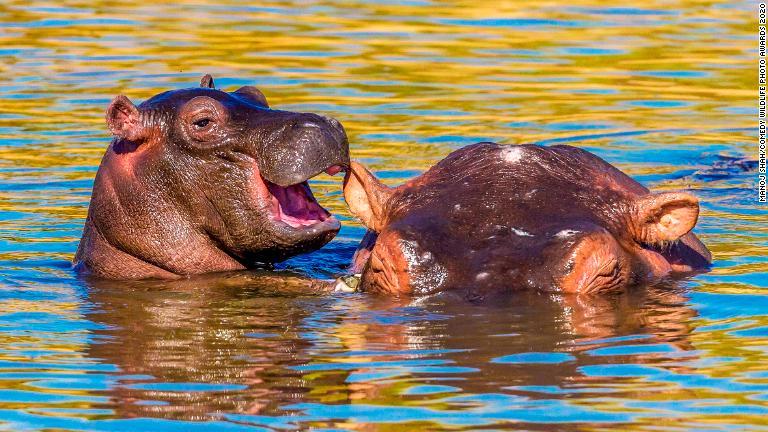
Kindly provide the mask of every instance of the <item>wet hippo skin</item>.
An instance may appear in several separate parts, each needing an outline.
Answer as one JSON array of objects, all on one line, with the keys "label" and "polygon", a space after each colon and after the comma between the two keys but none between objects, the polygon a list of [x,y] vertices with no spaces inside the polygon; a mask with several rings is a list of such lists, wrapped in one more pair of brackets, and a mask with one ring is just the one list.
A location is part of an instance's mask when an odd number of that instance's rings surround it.
[{"label": "wet hippo skin", "polygon": [[246,86],[232,92],[215,90],[212,77],[205,75],[200,87],[163,92],[135,107],[125,96],[117,96],[107,108],[106,120],[114,138],[104,156],[96,176],[82,238],[74,259],[76,270],[111,279],[174,278],[184,275],[249,268],[281,261],[294,255],[318,249],[333,238],[340,228],[339,222],[316,202],[306,180],[322,172],[334,174],[349,166],[348,144],[344,129],[336,119],[310,113],[297,113],[270,109],[263,94],[256,87]]},{"label": "wet hippo skin", "polygon": [[392,295],[425,295],[450,290],[474,300],[518,290],[582,294],[616,292],[637,284],[653,283],[672,275],[704,270],[712,263],[709,251],[691,231],[697,221],[699,210],[698,199],[686,192],[653,193],[597,156],[578,148],[567,146],[542,147],[533,145],[503,146],[492,143],[479,143],[455,151],[422,175],[394,189],[385,186],[360,164],[353,162],[345,179],[344,196],[351,210],[370,229],[355,255],[352,272],[362,273],[361,290]]}]

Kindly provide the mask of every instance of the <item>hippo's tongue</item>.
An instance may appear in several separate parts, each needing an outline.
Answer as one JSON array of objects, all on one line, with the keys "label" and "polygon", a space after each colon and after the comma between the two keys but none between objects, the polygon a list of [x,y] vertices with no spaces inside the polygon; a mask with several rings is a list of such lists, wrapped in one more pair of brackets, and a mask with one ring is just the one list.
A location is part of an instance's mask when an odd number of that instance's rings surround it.
[{"label": "hippo's tongue", "polygon": [[273,197],[274,211],[275,218],[285,223],[294,228],[307,226],[316,224],[325,220],[331,215],[319,205],[313,196],[307,182],[303,182],[295,185],[284,187],[268,182],[266,182],[268,188]]}]

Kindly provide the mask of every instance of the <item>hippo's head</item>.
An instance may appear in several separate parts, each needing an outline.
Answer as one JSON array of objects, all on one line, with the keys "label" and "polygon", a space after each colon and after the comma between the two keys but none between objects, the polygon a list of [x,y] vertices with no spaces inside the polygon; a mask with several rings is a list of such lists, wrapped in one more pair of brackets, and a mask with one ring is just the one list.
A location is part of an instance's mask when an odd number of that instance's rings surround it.
[{"label": "hippo's head", "polygon": [[337,120],[316,114],[271,110],[262,92],[248,85],[230,93],[215,89],[211,77],[206,75],[198,88],[169,91],[155,96],[136,107],[126,96],[117,96],[106,111],[107,123],[114,137],[98,171],[83,237],[75,259],[75,263],[98,275],[113,278],[170,277],[177,275],[237,269],[281,261],[291,256],[319,248],[332,239],[340,228],[339,222],[316,202],[306,180],[324,171],[334,175],[349,164],[348,144],[344,129]]},{"label": "hippo's head", "polygon": [[548,292],[594,293],[621,290],[633,284],[653,282],[670,274],[690,272],[708,267],[711,258],[706,248],[691,231],[697,221],[699,206],[696,197],[684,192],[652,193],[600,158],[574,147],[502,146],[490,143],[481,143],[458,150],[422,175],[397,188],[385,187],[363,167],[353,162],[345,182],[344,194],[350,208],[371,231],[356,255],[355,270],[362,273],[362,289],[370,291],[413,294],[427,294],[450,289],[464,290],[468,299],[482,298],[490,294],[519,289],[536,289]]}]

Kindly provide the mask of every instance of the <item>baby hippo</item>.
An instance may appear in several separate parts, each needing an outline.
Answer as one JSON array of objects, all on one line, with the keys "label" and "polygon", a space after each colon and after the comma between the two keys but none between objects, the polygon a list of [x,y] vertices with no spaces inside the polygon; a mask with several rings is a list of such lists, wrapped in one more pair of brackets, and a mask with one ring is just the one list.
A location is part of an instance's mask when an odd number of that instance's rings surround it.
[{"label": "baby hippo", "polygon": [[422,175],[396,188],[386,187],[361,165],[353,162],[345,179],[344,196],[351,210],[369,230],[355,256],[351,271],[362,274],[360,290],[393,295],[425,295],[451,290],[473,301],[523,289],[576,294],[618,292],[634,284],[652,283],[667,276],[706,269],[712,261],[709,251],[691,231],[697,221],[699,206],[696,197],[684,192],[650,193],[646,188],[595,155],[571,146],[542,147],[533,145],[503,146],[492,143],[478,143],[455,151]]},{"label": "baby hippo", "polygon": [[117,96],[107,108],[107,125],[114,136],[97,172],[82,238],[74,260],[76,270],[111,279],[169,278],[199,273],[242,269],[281,261],[294,255],[318,249],[333,238],[340,228],[339,222],[316,202],[305,180],[325,171],[333,175],[349,165],[348,144],[344,129],[336,119],[310,113],[298,113],[270,109],[263,94],[256,87],[246,86],[232,92],[215,90],[211,76],[206,75],[201,82],[201,87],[163,92],[136,106],[124,96]]}]

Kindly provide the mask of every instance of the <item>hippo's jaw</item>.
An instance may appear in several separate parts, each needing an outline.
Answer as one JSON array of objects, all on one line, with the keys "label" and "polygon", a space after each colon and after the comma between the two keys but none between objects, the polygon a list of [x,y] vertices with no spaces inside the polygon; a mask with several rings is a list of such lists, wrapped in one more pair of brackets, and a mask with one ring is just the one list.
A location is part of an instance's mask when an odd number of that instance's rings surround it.
[{"label": "hippo's jaw", "polygon": [[343,128],[335,119],[308,113],[291,113],[272,111],[271,118],[264,120],[264,129],[268,125],[275,129],[265,137],[260,134],[252,135],[253,139],[243,152],[250,153],[258,171],[258,179],[264,185],[262,198],[267,205],[270,220],[276,231],[296,240],[300,241],[329,232],[338,232],[341,223],[316,201],[306,180],[324,172],[333,176],[349,167],[348,141]]},{"label": "hippo's jaw", "polygon": [[646,267],[657,277],[662,277],[668,274],[681,274],[701,272],[709,269],[712,261],[711,254],[699,239],[694,234],[690,233],[683,236],[677,241],[661,245],[639,243],[642,252],[638,254],[642,260],[646,261]]},{"label": "hippo's jaw", "polygon": [[[215,245],[247,268],[251,268],[284,261],[292,256],[320,248],[335,237],[341,226],[339,220],[319,204],[315,198],[306,178],[293,185],[283,186],[274,183],[264,177],[259,164],[253,157],[244,153],[236,153],[237,160],[227,172],[226,177],[240,180],[228,184],[230,193],[215,196],[211,203],[220,219],[207,226],[205,230]],[[335,165],[330,165],[320,172],[335,173],[340,171]]]}]

